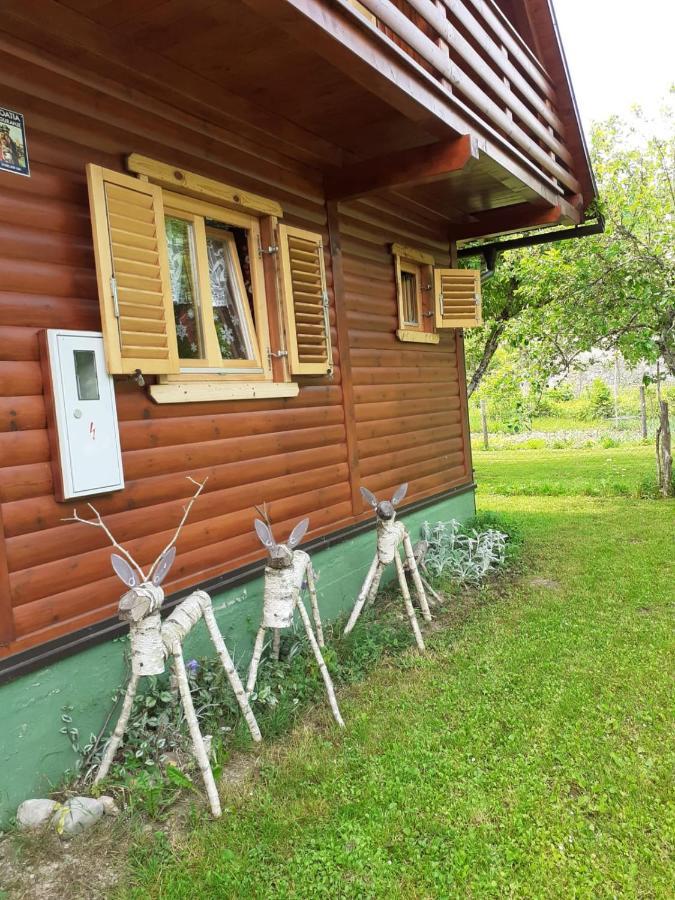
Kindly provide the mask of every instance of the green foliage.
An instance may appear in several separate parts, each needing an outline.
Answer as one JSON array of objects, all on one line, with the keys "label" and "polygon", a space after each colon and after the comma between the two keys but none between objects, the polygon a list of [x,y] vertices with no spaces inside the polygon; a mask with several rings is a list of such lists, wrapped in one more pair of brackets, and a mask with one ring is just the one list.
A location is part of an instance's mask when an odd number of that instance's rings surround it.
[{"label": "green foliage", "polygon": [[[201,789],[182,706],[172,688],[169,672],[144,679],[134,704],[123,746],[102,789],[118,795],[126,805],[153,818],[162,818],[185,790]],[[323,702],[325,695],[323,681],[304,633],[292,631],[282,636],[280,661],[274,661],[268,653],[260,663],[255,693],[251,697],[251,704],[265,738],[269,740],[288,731],[311,702]],[[393,614],[379,615],[372,609],[366,610],[351,633],[344,637],[340,622],[325,628],[327,643],[323,656],[336,686],[358,683],[387,654],[399,653],[411,643],[410,629]],[[202,733],[213,738],[214,770],[216,776],[232,751],[250,749],[252,741],[219,659],[214,656],[188,662],[186,667],[192,696]],[[64,707],[62,731],[80,758],[77,770],[85,781],[90,777],[103,752],[103,742],[92,738],[86,746],[80,746],[79,733],[72,721],[72,707]],[[123,695],[121,688],[112,699],[116,709]]]},{"label": "green foliage", "polygon": [[595,419],[607,418],[613,414],[613,403],[612,396],[605,382],[597,377],[587,389],[585,396],[587,402],[588,418]]},{"label": "green foliage", "polygon": [[638,108],[623,121],[615,117],[593,127],[591,152],[606,228],[604,234],[509,252],[502,257],[494,277],[486,283],[484,293],[484,328],[467,333],[468,370],[474,371],[495,329],[499,330],[499,342],[517,358],[527,357],[529,368],[537,373],[535,392],[551,376],[575,367],[581,354],[596,349],[619,349],[630,365],[641,361],[654,362],[660,354],[675,375],[675,255],[673,251],[673,222],[675,215],[675,118],[671,96],[658,122],[649,122]]},{"label": "green foliage", "polygon": [[518,357],[498,351],[495,357],[495,364],[489,373],[483,380],[478,391],[472,397],[472,404],[477,417],[479,401],[485,399],[490,423],[498,426],[507,433],[519,433],[527,430],[531,427],[532,407],[530,398],[524,393],[523,386],[525,372]]}]

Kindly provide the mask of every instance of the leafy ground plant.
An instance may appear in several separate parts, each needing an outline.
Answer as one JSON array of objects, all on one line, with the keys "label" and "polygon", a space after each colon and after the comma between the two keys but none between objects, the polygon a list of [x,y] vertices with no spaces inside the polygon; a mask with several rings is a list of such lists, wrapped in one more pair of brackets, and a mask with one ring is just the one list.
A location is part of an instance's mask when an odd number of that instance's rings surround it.
[{"label": "leafy ground plant", "polygon": [[469,526],[464,526],[455,519],[448,522],[424,523],[422,527],[422,536],[428,543],[428,549],[424,561],[429,572],[437,577],[442,576],[453,578],[461,584],[476,584],[501,568],[506,560],[507,533],[491,527],[482,530]]},{"label": "leafy ground plant", "polygon": [[[182,705],[176,702],[171,676],[167,674],[148,678],[142,692],[137,695],[123,746],[107,778],[94,790],[112,794],[133,812],[137,810],[152,818],[164,818],[185,789],[198,794],[200,789]],[[280,661],[266,656],[260,666],[256,689],[251,701],[258,722],[267,740],[287,732],[310,703],[323,700],[324,692],[323,682],[303,633],[293,631],[282,637]],[[234,752],[251,750],[252,742],[225,674],[217,657],[187,661],[188,678],[202,734],[209,735],[216,779]],[[401,652],[410,643],[409,631],[386,603],[384,614],[375,616],[373,609],[349,636],[343,636],[340,621],[326,628],[327,644],[323,655],[336,685],[347,685],[363,679],[384,655]],[[104,739],[93,734],[85,745],[81,743],[79,732],[72,718],[72,706],[63,707],[61,730],[79,755],[77,771],[64,786],[63,793],[71,792],[76,786],[88,790],[103,751]],[[119,690],[112,698],[111,722],[122,695]]]}]

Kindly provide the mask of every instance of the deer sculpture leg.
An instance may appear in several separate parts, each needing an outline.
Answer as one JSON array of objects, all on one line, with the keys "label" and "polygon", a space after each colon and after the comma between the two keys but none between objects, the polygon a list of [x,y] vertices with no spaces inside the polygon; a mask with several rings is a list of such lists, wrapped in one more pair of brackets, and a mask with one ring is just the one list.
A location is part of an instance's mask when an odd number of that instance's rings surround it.
[{"label": "deer sculpture leg", "polygon": [[273,631],[272,652],[272,658],[277,661],[279,660],[280,656],[281,630],[277,628]]},{"label": "deer sculpture leg", "polygon": [[371,595],[373,585],[379,586],[382,571],[384,567],[379,559],[379,555],[376,553],[356,601],[344,630],[344,634],[349,634],[356,623],[367,600]]},{"label": "deer sculpture leg", "polygon": [[420,653],[425,651],[425,647],[424,643],[411,599],[402,562],[397,550],[394,560],[397,572],[399,583],[403,597],[405,609],[409,619],[410,623]]},{"label": "deer sculpture leg", "polygon": [[114,730],[105,747],[104,753],[93,783],[96,784],[106,777],[116,753],[122,743],[133,706],[133,701],[136,694],[139,680],[139,675],[132,673],[128,683],[123,702],[122,709]]},{"label": "deer sculpture leg", "polygon": [[424,619],[428,622],[432,619],[426,595],[415,557],[410,537],[406,529],[403,536],[403,543],[407,562],[415,587],[421,611]]},{"label": "deer sculpture leg", "polygon": [[301,599],[297,604],[297,608],[301,616],[310,645],[312,649],[321,673],[326,689],[331,709],[336,722],[340,727],[344,727],[344,722],[341,716],[335,695],[332,681],[313,631],[311,621]]},{"label": "deer sculpture leg", "polygon": [[325,644],[316,590],[315,575],[310,561],[307,567],[306,574],[308,590],[310,597],[313,618],[316,630],[316,635],[319,647],[324,648]]},{"label": "deer sculpture leg", "polygon": [[250,664],[247,678],[246,691],[247,697],[252,693],[256,683],[257,673],[263,649],[265,632],[266,630],[265,626],[261,625],[257,633],[253,653]]},{"label": "deer sculpture leg", "polygon": [[262,738],[257,722],[249,704],[247,696],[238,673],[233,663],[218,627],[209,597],[205,594],[208,600],[203,609],[204,619],[212,641],[217,652],[243,715],[247,723],[249,730],[254,741],[260,742]]},{"label": "deer sculpture leg", "polygon": [[174,670],[193,746],[194,753],[203,779],[213,816],[217,818],[221,816],[221,806],[213,774],[200,729],[193,703],[183,657],[181,645],[177,640],[170,649],[173,657]]},{"label": "deer sculpture leg", "polygon": [[439,605],[442,605],[444,601],[442,596],[435,590],[424,576],[420,572],[420,578],[427,594],[434,599],[435,603]]}]

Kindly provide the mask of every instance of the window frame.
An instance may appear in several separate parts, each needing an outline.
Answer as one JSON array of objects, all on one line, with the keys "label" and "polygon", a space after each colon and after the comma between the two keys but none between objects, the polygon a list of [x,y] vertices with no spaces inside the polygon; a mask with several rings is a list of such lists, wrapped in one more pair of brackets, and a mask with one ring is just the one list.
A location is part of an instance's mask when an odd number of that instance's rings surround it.
[{"label": "window frame", "polygon": [[[206,360],[179,360],[180,371],[177,375],[159,375],[160,384],[206,381],[229,382],[274,382],[270,357],[266,351],[270,346],[268,303],[262,259],[259,253],[260,241],[260,217],[162,188],[164,214],[192,222],[195,230],[195,280],[198,286],[199,310],[206,353]],[[211,219],[248,231],[248,248],[255,321],[247,310],[255,356],[254,360],[222,360],[218,346],[217,336],[210,312],[213,308],[209,275],[206,238],[208,229],[205,219]]]},{"label": "window frame", "polygon": [[[390,246],[394,258],[398,321],[396,333],[398,341],[434,344],[439,343],[440,337],[435,329],[435,319],[433,308],[429,309],[429,298],[433,299],[433,278],[435,262],[433,255],[417,249],[394,243]],[[403,273],[413,274],[415,281],[415,293],[418,322],[413,324],[406,319],[403,291]]]}]

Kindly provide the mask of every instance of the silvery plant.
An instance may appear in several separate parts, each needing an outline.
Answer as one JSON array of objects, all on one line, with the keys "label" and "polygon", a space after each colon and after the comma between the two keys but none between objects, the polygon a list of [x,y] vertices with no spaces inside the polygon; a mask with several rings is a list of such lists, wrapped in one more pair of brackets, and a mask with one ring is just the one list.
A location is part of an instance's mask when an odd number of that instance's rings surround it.
[{"label": "silvery plant", "polygon": [[450,576],[461,583],[476,583],[501,567],[505,560],[508,535],[495,529],[490,528],[484,531],[472,530],[467,534],[458,521],[452,520],[448,522],[424,523],[422,527],[422,538],[429,543],[425,558],[426,569],[433,574]]}]

